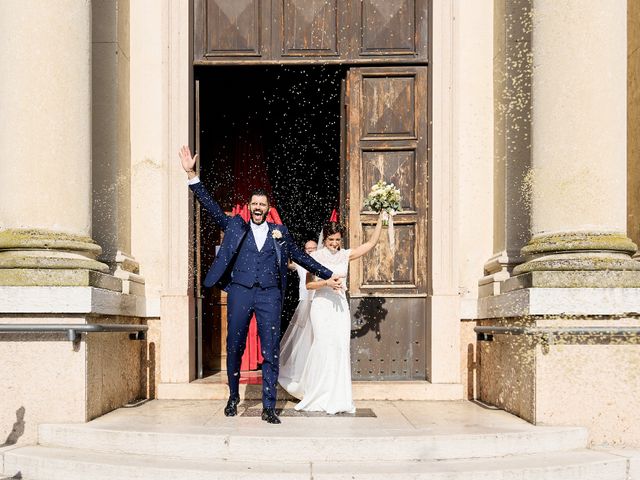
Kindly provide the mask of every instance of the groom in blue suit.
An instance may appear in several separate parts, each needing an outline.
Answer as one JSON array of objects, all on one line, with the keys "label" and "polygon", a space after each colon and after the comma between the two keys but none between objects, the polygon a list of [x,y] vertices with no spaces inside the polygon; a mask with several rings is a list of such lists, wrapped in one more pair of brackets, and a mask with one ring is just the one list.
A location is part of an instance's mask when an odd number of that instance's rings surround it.
[{"label": "groom in blue suit", "polygon": [[224,411],[226,416],[236,416],[239,398],[240,365],[245,346],[251,314],[255,313],[264,361],[262,365],[263,383],[262,397],[263,401],[262,419],[273,424],[281,423],[275,411],[277,381],[279,370],[280,318],[286,284],[287,266],[290,258],[310,272],[323,279],[334,288],[340,288],[341,280],[297,247],[285,226],[265,222],[270,205],[265,191],[257,190],[252,193],[249,203],[250,219],[249,224],[239,215],[228,217],[198,179],[194,169],[197,157],[192,157],[188,146],[183,146],[179,153],[183,167],[188,174],[190,187],[205,208],[224,232],[224,238],[217,255],[204,280],[204,287],[218,286],[228,292],[227,303],[228,326],[227,341],[227,371],[230,395]]}]

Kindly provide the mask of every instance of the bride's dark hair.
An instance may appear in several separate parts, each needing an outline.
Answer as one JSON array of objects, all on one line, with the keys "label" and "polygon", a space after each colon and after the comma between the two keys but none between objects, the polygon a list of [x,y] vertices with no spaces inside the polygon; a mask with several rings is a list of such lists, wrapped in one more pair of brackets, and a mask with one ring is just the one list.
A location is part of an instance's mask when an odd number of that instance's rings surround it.
[{"label": "bride's dark hair", "polygon": [[325,239],[329,236],[340,232],[342,238],[345,238],[346,230],[345,226],[338,222],[326,222],[323,227],[323,238]]}]

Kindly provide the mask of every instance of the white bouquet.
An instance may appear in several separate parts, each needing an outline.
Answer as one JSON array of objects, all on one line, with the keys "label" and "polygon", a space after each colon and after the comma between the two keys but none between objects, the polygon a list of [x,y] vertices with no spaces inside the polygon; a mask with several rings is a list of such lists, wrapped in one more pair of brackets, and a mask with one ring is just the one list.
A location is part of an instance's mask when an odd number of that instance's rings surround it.
[{"label": "white bouquet", "polygon": [[369,195],[365,198],[364,207],[369,209],[377,213],[384,211],[386,214],[383,219],[383,225],[389,225],[389,243],[392,253],[395,247],[395,242],[393,224],[393,216],[398,212],[402,210],[400,192],[393,183],[387,184],[384,180],[380,180],[373,185]]}]

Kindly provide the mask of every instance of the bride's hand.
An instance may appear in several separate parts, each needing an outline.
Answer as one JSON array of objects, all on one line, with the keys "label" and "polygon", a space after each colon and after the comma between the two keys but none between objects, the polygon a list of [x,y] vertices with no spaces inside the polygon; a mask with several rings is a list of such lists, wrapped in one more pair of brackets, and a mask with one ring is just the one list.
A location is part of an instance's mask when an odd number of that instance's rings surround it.
[{"label": "bride's hand", "polygon": [[342,287],[342,279],[335,275],[326,281],[328,286],[334,290],[340,290]]}]

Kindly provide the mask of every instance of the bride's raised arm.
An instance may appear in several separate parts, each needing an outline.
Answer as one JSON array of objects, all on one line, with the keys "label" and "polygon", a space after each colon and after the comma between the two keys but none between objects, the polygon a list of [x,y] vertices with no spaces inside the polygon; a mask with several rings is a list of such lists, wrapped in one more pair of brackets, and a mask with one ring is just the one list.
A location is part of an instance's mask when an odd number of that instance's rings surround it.
[{"label": "bride's raised arm", "polygon": [[358,258],[366,254],[378,243],[380,236],[382,228],[382,219],[384,214],[381,210],[375,229],[371,237],[368,241],[357,247],[351,249],[350,252],[349,259],[350,261]]}]

